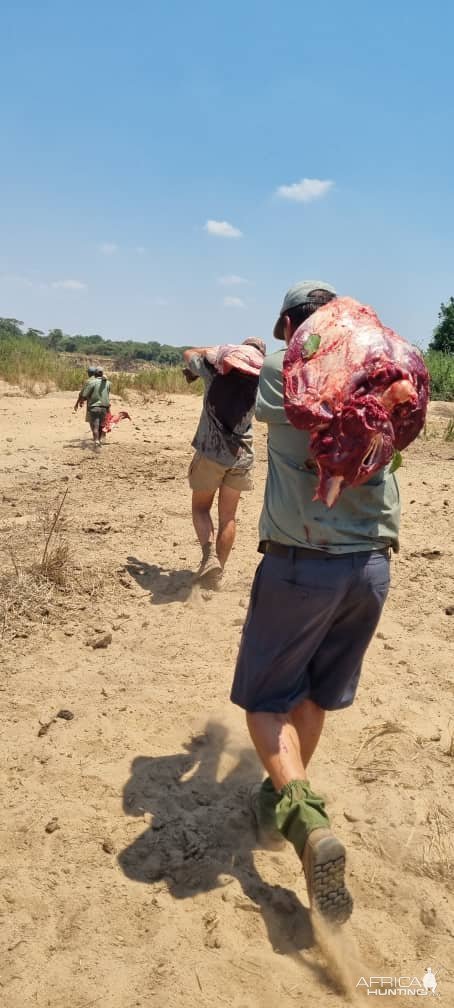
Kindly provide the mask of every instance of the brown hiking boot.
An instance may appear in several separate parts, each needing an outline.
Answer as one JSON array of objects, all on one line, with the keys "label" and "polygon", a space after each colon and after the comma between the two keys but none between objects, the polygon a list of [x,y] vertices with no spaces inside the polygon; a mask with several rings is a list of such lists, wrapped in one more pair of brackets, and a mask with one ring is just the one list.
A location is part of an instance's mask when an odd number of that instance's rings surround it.
[{"label": "brown hiking boot", "polygon": [[287,842],[270,816],[265,817],[265,811],[261,800],[262,792],[262,783],[257,783],[251,786],[249,793],[249,803],[253,818],[258,842],[262,848],[272,851],[281,851]]},{"label": "brown hiking boot", "polygon": [[319,828],[311,831],[305,843],[302,860],[311,909],[317,911],[325,919],[334,923],[343,923],[350,917],[353,907],[353,900],[345,884],[345,870],[346,854],[344,846],[333,834],[329,829]]},{"label": "brown hiking boot", "polygon": [[194,578],[195,581],[202,583],[204,587],[217,588],[220,584],[223,573],[222,567],[215,552],[213,543],[210,543],[202,548],[202,560],[198,570]]}]

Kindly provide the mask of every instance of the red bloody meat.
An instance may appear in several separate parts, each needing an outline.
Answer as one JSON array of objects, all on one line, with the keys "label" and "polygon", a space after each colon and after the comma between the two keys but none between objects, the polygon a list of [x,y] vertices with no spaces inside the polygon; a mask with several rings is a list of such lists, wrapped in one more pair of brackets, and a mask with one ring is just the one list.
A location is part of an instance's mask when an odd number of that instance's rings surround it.
[{"label": "red bloody meat", "polygon": [[311,432],[311,451],[318,466],[319,482],[315,497],[332,507],[344,487],[358,485],[368,480],[378,470],[390,462],[395,451],[406,448],[423,428],[429,395],[429,377],[421,353],[392,330],[383,326],[373,309],[345,296],[334,299],[317,310],[294,333],[284,358],[284,405],[289,420],[295,427]]},{"label": "red bloody meat", "polygon": [[112,415],[109,410],[105,415],[102,425],[102,432],[105,434],[109,433],[112,429],[112,427],[120,422],[124,419],[132,420],[129,414],[127,411],[121,411],[116,415]]}]

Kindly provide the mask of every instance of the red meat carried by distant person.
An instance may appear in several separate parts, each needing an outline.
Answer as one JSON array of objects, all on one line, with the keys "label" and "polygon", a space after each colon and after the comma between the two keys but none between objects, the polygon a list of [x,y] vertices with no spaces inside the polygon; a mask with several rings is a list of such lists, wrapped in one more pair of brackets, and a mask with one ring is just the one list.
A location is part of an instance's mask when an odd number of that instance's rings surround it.
[{"label": "red meat carried by distant person", "polygon": [[424,424],[429,394],[429,377],[421,353],[391,329],[384,327],[373,310],[348,297],[334,299],[311,315],[294,333],[284,358],[284,405],[289,420],[295,427],[311,432],[311,452],[318,466],[319,480],[315,497],[331,507],[345,487],[360,485],[393,459],[394,454],[408,446],[417,436]]},{"label": "red meat carried by distant person", "polygon": [[109,410],[105,416],[102,425],[102,433],[106,434],[110,432],[113,426],[117,424],[124,419],[132,420],[129,413],[125,411],[121,411],[115,415],[111,414]]}]

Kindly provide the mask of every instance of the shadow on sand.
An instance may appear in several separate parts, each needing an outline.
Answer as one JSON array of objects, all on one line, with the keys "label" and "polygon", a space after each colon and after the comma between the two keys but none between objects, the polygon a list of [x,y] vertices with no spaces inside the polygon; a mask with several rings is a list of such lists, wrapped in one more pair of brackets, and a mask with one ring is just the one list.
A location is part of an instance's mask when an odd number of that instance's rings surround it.
[{"label": "shadow on sand", "polygon": [[142,589],[150,592],[150,599],[153,604],[157,605],[175,602],[184,602],[190,597],[194,582],[194,572],[188,569],[176,570],[165,568],[159,565],[152,565],[133,556],[128,556],[126,566],[126,570],[135,580]]},{"label": "shadow on sand", "polygon": [[94,453],[94,441],[89,433],[85,438],[75,438],[68,441],[63,444],[63,449],[75,449],[90,450]]},{"label": "shadow on sand", "polygon": [[[186,746],[186,752],[160,757],[139,756],[132,762],[131,775],[124,789],[124,810],[129,815],[142,817],[145,811],[153,815],[152,826],[120,854],[119,862],[127,877],[144,884],[164,880],[175,900],[185,899],[226,885],[225,875],[238,879],[244,894],[263,916],[273,950],[289,954],[312,947],[314,940],[309,914],[292,891],[268,884],[260,877],[254,864],[253,852],[256,842],[247,799],[250,786],[260,776],[255,754],[249,749],[239,752],[237,765],[221,782],[217,779],[220,759],[227,739],[227,729],[221,724],[208,721],[204,734],[192,739]],[[325,978],[320,969],[320,980]]]}]

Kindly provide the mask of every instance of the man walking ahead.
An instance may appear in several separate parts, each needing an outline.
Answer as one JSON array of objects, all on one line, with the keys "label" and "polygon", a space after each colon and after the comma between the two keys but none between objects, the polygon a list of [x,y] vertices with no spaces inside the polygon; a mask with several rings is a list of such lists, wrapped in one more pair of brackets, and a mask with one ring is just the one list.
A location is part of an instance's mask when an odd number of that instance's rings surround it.
[{"label": "man walking ahead", "polygon": [[[235,517],[241,492],[252,489],[251,469],[254,461],[252,427],[258,384],[258,375],[246,374],[233,368],[223,375],[205,358],[210,348],[199,348],[186,349],[184,356],[186,366],[194,377],[202,377],[205,387],[202,413],[192,444],[196,450],[189,469],[189,483],[192,490],[192,514],[194,527],[202,549],[202,559],[196,578],[213,588],[219,585],[225,565],[234,542],[236,527]],[[215,540],[211,509],[218,490],[218,532]],[[263,357],[267,350],[263,341],[252,338],[244,341],[243,346],[254,346]]]},{"label": "man walking ahead", "polygon": [[[274,847],[289,839],[303,865],[311,906],[333,921],[344,922],[352,911],[352,900],[344,882],[345,848],[331,832],[323,799],[312,791],[306,772],[322,731],[326,711],[341,709],[353,703],[365,652],[375,630],[388,592],[390,549],[398,549],[399,493],[395,477],[387,468],[375,474],[367,484],[345,490],[331,511],[320,501],[313,500],[317,479],[316,466],[310,456],[309,435],[289,425],[284,408],[282,368],[285,349],[267,357],[261,370],[256,417],[268,425],[268,472],[259,530],[259,552],[265,554],[255,576],[231,693],[232,701],[245,709],[250,735],[268,777],[252,791],[251,799],[260,838],[265,846]],[[295,330],[319,307],[336,296],[333,287],[320,281],[301,282],[287,292],[273,335],[288,344]]]},{"label": "man walking ahead", "polygon": [[[98,367],[89,369],[89,378],[79,394],[78,398],[74,407],[74,412],[86,402],[86,419],[90,426],[92,433],[95,448],[99,448],[103,437],[102,426],[105,417],[110,408],[110,383],[104,375],[102,368]],[[90,371],[94,372],[94,377],[90,375]]]}]

